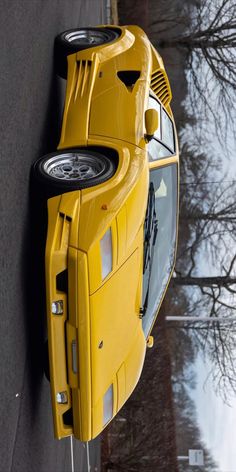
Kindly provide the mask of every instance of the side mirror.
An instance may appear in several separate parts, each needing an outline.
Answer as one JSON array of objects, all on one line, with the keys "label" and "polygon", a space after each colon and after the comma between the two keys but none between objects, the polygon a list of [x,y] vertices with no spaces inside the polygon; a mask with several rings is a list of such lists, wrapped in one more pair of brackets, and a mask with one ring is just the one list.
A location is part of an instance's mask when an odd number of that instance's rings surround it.
[{"label": "side mirror", "polygon": [[152,348],[154,344],[154,337],[153,336],[149,336],[147,340],[147,348]]},{"label": "side mirror", "polygon": [[159,124],[158,121],[158,114],[157,110],[153,109],[147,109],[145,112],[145,121],[146,133],[144,137],[145,137],[146,142],[148,142],[153,138],[154,134],[157,129]]}]

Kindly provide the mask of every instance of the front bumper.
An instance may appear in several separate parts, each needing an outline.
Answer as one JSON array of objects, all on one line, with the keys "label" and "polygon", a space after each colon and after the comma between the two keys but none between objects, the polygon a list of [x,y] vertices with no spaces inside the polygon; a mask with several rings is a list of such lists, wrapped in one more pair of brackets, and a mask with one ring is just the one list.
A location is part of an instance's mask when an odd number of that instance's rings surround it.
[{"label": "front bumper", "polygon": [[[48,200],[48,231],[45,262],[48,336],[51,393],[55,436],[59,439],[72,434],[77,438],[83,441],[91,440],[91,388],[89,372],[90,372],[89,305],[89,300],[87,258],[85,254],[77,249],[79,207],[80,191],[70,193],[69,197],[60,196]],[[57,314],[53,313],[52,306],[56,301],[60,301],[63,308],[63,313]],[[58,394],[63,392],[66,403],[58,403]],[[73,414],[73,422],[70,420]]]}]

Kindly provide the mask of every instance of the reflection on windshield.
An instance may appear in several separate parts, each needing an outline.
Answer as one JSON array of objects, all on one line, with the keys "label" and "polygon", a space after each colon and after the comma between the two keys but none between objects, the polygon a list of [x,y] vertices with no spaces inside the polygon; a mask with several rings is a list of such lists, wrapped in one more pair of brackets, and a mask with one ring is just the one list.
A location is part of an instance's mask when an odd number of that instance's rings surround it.
[{"label": "reflection on windshield", "polygon": [[154,320],[156,312],[169,278],[171,270],[173,266],[176,241],[177,199],[177,164],[171,165],[152,170],[150,173],[150,184],[153,184],[155,195],[155,212],[158,222],[158,231],[155,244],[153,251],[151,265],[146,266],[143,278],[143,305],[147,297],[148,290],[148,302],[145,315],[142,320],[144,333],[147,337]]}]

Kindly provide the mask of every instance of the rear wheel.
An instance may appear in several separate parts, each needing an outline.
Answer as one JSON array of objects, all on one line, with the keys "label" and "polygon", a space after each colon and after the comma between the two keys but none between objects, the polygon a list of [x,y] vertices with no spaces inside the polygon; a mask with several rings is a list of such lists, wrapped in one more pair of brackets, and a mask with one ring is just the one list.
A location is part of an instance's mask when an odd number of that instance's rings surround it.
[{"label": "rear wheel", "polygon": [[59,76],[66,78],[67,76],[67,56],[76,52],[93,47],[102,45],[113,41],[117,39],[119,35],[118,31],[112,29],[106,28],[84,28],[80,29],[72,29],[64,32],[58,35],[55,39],[55,52],[56,70]]},{"label": "rear wheel", "polygon": [[88,149],[80,149],[78,148],[54,152],[43,157],[37,161],[33,166],[33,178],[47,197],[53,196],[70,191],[86,188],[97,185],[104,182],[109,179],[114,175],[116,167],[114,162],[102,153]]}]

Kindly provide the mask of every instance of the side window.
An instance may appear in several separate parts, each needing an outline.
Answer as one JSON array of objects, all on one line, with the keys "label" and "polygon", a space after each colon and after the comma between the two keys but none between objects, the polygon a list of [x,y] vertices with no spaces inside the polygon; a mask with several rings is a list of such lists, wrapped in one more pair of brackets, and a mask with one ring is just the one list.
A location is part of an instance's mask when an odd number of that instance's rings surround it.
[{"label": "side window", "polygon": [[170,150],[166,148],[163,144],[155,139],[153,139],[149,142],[148,147],[149,160],[153,161],[159,159],[167,157],[169,157],[171,154]]},{"label": "side window", "polygon": [[172,121],[167,113],[158,101],[153,96],[149,96],[148,108],[154,108],[158,112],[159,124],[157,131],[155,133],[153,138],[148,145],[149,160],[152,161],[163,158],[171,156],[175,151],[174,129]]},{"label": "side window", "polygon": [[170,118],[164,109],[162,109],[162,118],[161,123],[162,121],[162,142],[173,152],[175,151],[174,140],[174,133],[173,124]]}]

